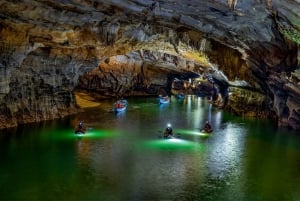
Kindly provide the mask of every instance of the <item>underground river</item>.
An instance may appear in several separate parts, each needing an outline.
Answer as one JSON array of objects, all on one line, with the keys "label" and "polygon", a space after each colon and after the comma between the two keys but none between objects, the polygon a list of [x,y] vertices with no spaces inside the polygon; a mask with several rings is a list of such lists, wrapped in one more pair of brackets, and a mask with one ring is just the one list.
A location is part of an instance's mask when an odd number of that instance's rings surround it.
[{"label": "underground river", "polygon": [[[67,118],[22,126],[12,129],[0,131],[0,200],[72,200],[131,201],[135,200],[158,201],[182,201],[189,200],[198,201],[300,201],[300,137],[296,131],[277,129],[274,123],[267,120],[258,120],[236,117],[214,107],[204,98],[193,96],[188,96],[181,100],[172,97],[171,102],[166,105],[159,105],[157,98],[133,98],[127,99],[129,103],[127,110],[117,115],[111,111],[114,100],[105,100],[97,107],[87,109],[83,112]],[[164,129],[168,123],[172,124],[173,129],[178,139],[166,140],[161,138]],[[207,119],[211,122],[215,132],[209,135],[199,135],[199,130]],[[88,128],[87,134],[81,136],[74,135],[74,128],[81,119]]]}]

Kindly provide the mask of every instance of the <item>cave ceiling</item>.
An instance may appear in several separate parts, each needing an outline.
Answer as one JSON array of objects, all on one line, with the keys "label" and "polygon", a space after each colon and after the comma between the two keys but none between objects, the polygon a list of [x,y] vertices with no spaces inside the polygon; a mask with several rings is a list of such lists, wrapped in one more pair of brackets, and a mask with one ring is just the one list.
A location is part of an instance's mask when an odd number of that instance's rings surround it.
[{"label": "cave ceiling", "polygon": [[[92,0],[61,1],[41,0],[36,1],[24,0],[20,1],[4,0],[1,4],[2,37],[1,42],[16,45],[24,46],[31,49],[49,46],[54,49],[71,49],[75,54],[81,51],[85,52],[81,56],[87,58],[100,58],[128,53],[133,50],[146,49],[154,51],[161,51],[185,57],[186,48],[180,49],[180,42],[184,42],[193,47],[196,51],[200,49],[200,43],[203,38],[211,39],[239,51],[245,60],[250,55],[249,50],[255,48],[268,49],[264,44],[277,48],[283,44],[275,40],[281,39],[274,30],[275,26],[286,28],[286,34],[299,30],[299,1],[291,1],[287,4],[283,1],[238,1],[235,11],[229,10],[226,1],[198,1],[171,0],[167,1],[151,0],[146,1],[138,0],[129,1],[125,0],[100,1]],[[282,61],[266,58],[264,62],[271,66],[277,66]],[[272,12],[278,12],[277,24],[274,24],[274,18]]]}]

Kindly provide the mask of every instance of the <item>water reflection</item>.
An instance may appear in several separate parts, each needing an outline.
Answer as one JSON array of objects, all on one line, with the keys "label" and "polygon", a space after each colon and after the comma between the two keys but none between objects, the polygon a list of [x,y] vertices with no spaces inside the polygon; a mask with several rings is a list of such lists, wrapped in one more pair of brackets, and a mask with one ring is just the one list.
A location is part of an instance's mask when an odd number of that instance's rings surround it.
[{"label": "water reflection", "polygon": [[[220,200],[258,201],[265,200],[276,200],[295,201],[300,199],[300,192],[298,186],[300,179],[300,138],[287,131],[277,129],[268,121],[243,119],[235,117],[213,106],[205,99],[194,96],[187,96],[182,100],[173,99],[165,108],[160,108],[155,98],[128,99],[131,108],[119,117],[105,108],[111,106],[111,100],[107,100],[101,107],[88,110],[73,117],[22,127],[0,134],[1,159],[0,168],[0,192],[2,200],[126,200],[199,200],[203,201]],[[86,125],[91,128],[87,133],[81,136],[74,135],[73,127],[80,119],[84,119]],[[171,123],[178,139],[165,140],[160,137],[167,123]],[[208,135],[200,135],[199,130],[208,117],[215,131]]]},{"label": "water reflection", "polygon": [[241,155],[244,149],[244,140],[246,133],[246,129],[228,122],[221,131],[220,129],[218,132],[214,132],[214,136],[215,135],[211,144],[211,148],[209,153],[207,162],[210,172],[214,177],[221,178],[227,176],[227,174],[233,174],[232,170],[233,171],[237,171],[240,164]]},{"label": "water reflection", "polygon": [[125,118],[126,114],[126,111],[123,111],[115,113],[115,116],[119,119]]}]

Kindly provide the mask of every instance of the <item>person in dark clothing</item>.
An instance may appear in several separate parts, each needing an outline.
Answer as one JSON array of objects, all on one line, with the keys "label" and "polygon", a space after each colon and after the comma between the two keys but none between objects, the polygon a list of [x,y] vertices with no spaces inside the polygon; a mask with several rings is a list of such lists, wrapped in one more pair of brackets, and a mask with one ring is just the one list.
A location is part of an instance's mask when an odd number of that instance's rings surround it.
[{"label": "person in dark clothing", "polygon": [[173,137],[173,130],[170,124],[168,124],[167,128],[165,130],[164,134],[164,138],[168,138]]},{"label": "person in dark clothing", "polygon": [[204,127],[204,131],[207,133],[213,132],[211,131],[213,130],[211,125],[210,125],[209,121],[206,121]]},{"label": "person in dark clothing", "polygon": [[80,121],[78,127],[79,129],[83,129],[83,123],[84,122]]},{"label": "person in dark clothing", "polygon": [[84,134],[85,132],[85,128],[83,124],[83,121],[80,121],[78,125],[77,129],[75,129],[75,134]]}]

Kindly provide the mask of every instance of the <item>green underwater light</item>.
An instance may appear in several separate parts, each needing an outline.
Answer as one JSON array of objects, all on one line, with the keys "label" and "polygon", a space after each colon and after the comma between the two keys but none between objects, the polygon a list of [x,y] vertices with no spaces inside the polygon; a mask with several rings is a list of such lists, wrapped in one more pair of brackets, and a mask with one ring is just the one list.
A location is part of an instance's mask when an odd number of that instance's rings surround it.
[{"label": "green underwater light", "polygon": [[74,138],[78,137],[87,138],[104,138],[115,137],[117,135],[115,131],[110,130],[106,130],[92,129],[94,130],[89,130],[84,134],[75,134],[73,133]]},{"label": "green underwater light", "polygon": [[193,150],[198,149],[201,147],[200,144],[193,142],[181,139],[175,138],[171,138],[173,139],[160,139],[147,141],[142,143],[141,146],[144,148],[150,149],[167,150]]},{"label": "green underwater light", "polygon": [[85,139],[89,139],[106,138],[114,137],[118,134],[116,132],[111,130],[97,129],[89,129],[83,134],[76,134],[75,135],[74,130],[68,129],[63,129],[53,132],[51,132],[52,138],[59,140],[59,139],[63,140],[70,139],[78,139],[76,138]]},{"label": "green underwater light", "polygon": [[208,133],[200,131],[192,130],[180,129],[176,129],[176,130],[178,134],[187,135],[191,135],[205,137],[209,137],[211,134],[212,133]]}]

